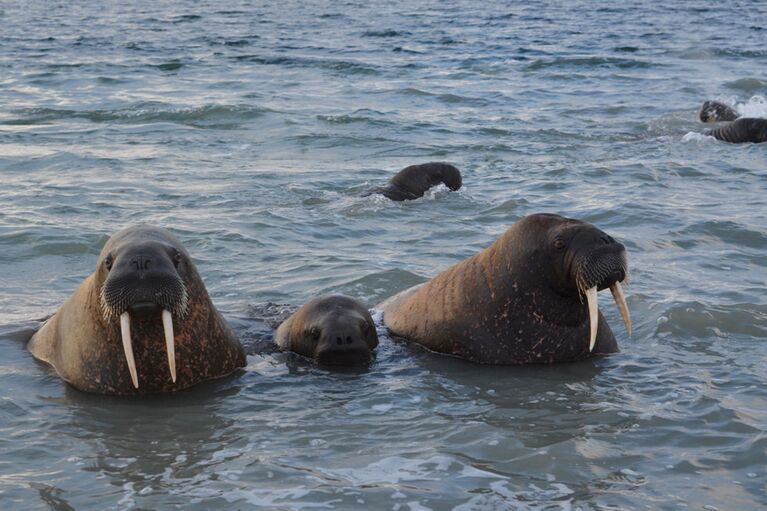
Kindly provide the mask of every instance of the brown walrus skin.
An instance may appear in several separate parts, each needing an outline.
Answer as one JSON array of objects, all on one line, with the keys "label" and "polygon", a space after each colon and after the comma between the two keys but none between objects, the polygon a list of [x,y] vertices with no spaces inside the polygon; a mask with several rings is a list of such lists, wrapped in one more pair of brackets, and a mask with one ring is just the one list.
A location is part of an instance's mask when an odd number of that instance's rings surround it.
[{"label": "brown walrus skin", "polygon": [[767,119],[741,117],[728,124],[712,129],[706,133],[720,140],[732,143],[760,143],[767,142]]},{"label": "brown walrus skin", "polygon": [[275,340],[280,347],[314,359],[321,365],[365,365],[373,359],[373,350],[378,346],[378,338],[374,322],[368,310],[361,302],[344,295],[330,295],[311,300],[300,308],[283,323],[279,327],[275,335]]},{"label": "brown walrus skin", "polygon": [[[610,287],[613,292],[630,333],[630,318],[620,285],[628,273],[624,246],[591,224],[550,214],[536,214],[524,218],[517,222],[490,247],[444,271],[429,281],[400,293],[375,307],[383,310],[383,322],[393,336],[417,343],[432,351],[470,360],[478,363],[504,365],[571,361],[618,351],[616,340],[603,316],[596,308],[596,291]],[[597,320],[597,331],[591,334],[590,311]],[[590,350],[590,336],[595,334],[593,350]],[[594,303],[593,310],[587,303]]]},{"label": "brown walrus skin", "polygon": [[708,100],[703,103],[699,113],[699,119],[705,123],[710,123],[724,121],[733,121],[739,117],[740,115],[735,109],[723,103],[712,100]]},{"label": "brown walrus skin", "polygon": [[[112,236],[102,249],[96,269],[29,341],[28,348],[35,357],[50,364],[67,383],[82,391],[105,394],[130,395],[177,391],[203,381],[224,376],[246,365],[245,354],[236,336],[214,307],[190,257],[178,239],[166,230],[143,225],[122,229]],[[129,368],[121,322],[128,319],[137,379],[135,385]],[[172,380],[164,319],[167,313],[173,328],[171,336],[174,343],[176,382]]]},{"label": "brown walrus skin", "polygon": [[427,190],[436,185],[445,184],[450,190],[455,191],[462,187],[462,179],[460,171],[451,164],[436,162],[431,162],[423,164],[409,166],[401,170],[392,178],[387,186],[370,189],[365,195],[379,193],[394,201],[412,200],[422,197]]}]

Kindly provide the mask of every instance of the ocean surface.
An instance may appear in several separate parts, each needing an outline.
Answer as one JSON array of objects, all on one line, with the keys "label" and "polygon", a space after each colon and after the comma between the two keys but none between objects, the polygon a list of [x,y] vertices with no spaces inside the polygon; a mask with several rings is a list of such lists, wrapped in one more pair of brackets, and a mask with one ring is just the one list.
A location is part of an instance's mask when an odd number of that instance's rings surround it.
[{"label": "ocean surface", "polygon": [[[253,2],[233,1],[11,2],[0,0],[0,507],[1,511],[163,509],[396,510],[767,510],[767,144],[730,145],[705,136],[696,112],[705,99],[723,99],[749,115],[767,117],[767,5],[763,2],[521,2]],[[331,371],[266,348],[272,331],[253,312],[267,302],[298,305],[320,294],[341,291],[371,306],[485,248],[518,219],[536,212],[552,212],[590,221],[626,245],[633,279],[626,291],[635,325],[630,339],[608,294],[600,303],[623,351],[615,356],[556,366],[488,367],[439,356],[382,337],[376,361],[365,370]],[[25,350],[25,341],[95,268],[101,246],[118,228],[142,222],[167,227],[185,242],[215,302],[249,349],[248,366],[241,374],[173,395],[132,400],[87,395],[71,389]],[[465,187],[455,194],[438,187],[419,200],[400,203],[361,194],[409,164],[448,161],[462,169]]]}]

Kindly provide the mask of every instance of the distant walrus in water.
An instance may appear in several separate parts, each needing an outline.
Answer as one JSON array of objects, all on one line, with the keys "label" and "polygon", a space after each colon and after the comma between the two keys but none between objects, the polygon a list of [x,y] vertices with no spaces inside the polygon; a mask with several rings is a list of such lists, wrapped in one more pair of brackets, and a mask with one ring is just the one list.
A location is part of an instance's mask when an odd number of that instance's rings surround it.
[{"label": "distant walrus in water", "polygon": [[375,326],[368,309],[359,301],[343,295],[331,295],[311,300],[301,307],[283,323],[278,328],[275,337],[277,344],[282,348],[316,360],[322,365],[355,365],[366,364],[372,360],[373,350],[378,346],[378,338]]},{"label": "distant walrus in water", "polygon": [[368,191],[365,196],[379,193],[392,200],[397,201],[411,200],[422,197],[427,190],[436,185],[445,184],[450,190],[455,191],[462,187],[462,179],[460,171],[455,167],[447,163],[431,162],[423,164],[409,166],[401,170],[392,178],[387,186],[374,188]]},{"label": "distant walrus in water", "polygon": [[179,240],[167,230],[141,225],[123,229],[112,236],[102,249],[96,269],[29,341],[28,348],[35,357],[52,365],[64,380],[79,390],[97,393],[123,395],[176,391],[206,380],[224,376],[245,365],[245,354],[237,338],[214,307],[190,257]]},{"label": "distant walrus in water", "polygon": [[402,292],[375,307],[383,310],[383,322],[394,336],[418,343],[430,350],[481,363],[502,365],[572,361],[599,354],[618,352],[618,346],[608,324],[598,309],[596,292],[610,287],[630,335],[632,323],[620,283],[627,278],[628,270],[624,246],[589,223],[550,214],[534,214],[519,220],[490,247],[444,271],[426,283]]},{"label": "distant walrus in water", "polygon": [[767,142],[767,119],[757,118],[739,117],[739,113],[731,107],[721,102],[711,100],[704,102],[698,115],[702,122],[734,121],[730,123],[703,132],[720,140],[732,143],[758,143]]}]

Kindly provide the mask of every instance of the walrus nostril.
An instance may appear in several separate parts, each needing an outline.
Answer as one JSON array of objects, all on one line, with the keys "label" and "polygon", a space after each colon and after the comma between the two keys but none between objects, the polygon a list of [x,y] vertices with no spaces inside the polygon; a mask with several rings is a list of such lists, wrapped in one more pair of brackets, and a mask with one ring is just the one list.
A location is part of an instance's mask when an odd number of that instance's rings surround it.
[{"label": "walrus nostril", "polygon": [[151,259],[143,256],[138,256],[131,258],[130,263],[136,271],[141,272],[147,271],[151,263]]},{"label": "walrus nostril", "polygon": [[353,341],[352,340],[350,336],[347,336],[346,339],[346,344],[352,344]]},{"label": "walrus nostril", "polygon": [[341,337],[337,337],[336,341],[338,345],[344,344],[343,343],[343,339]]}]

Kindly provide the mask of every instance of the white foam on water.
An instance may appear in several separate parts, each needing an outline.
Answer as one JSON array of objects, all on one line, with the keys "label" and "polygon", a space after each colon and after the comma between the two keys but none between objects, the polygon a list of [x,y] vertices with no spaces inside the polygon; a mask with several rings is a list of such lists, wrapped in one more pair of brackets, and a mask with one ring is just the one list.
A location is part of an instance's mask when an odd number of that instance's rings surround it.
[{"label": "white foam on water", "polygon": [[756,95],[750,98],[747,102],[736,104],[735,109],[743,116],[748,117],[767,118],[767,100],[764,96]]},{"label": "white foam on water", "polygon": [[295,489],[269,490],[252,490],[236,489],[224,492],[221,495],[228,503],[245,502],[250,505],[264,507],[268,509],[283,508],[289,503],[289,509],[293,510],[310,509],[334,509],[334,504],[342,501],[337,499],[321,502],[303,502],[299,500],[310,494],[310,490],[299,488]]},{"label": "white foam on water", "polygon": [[708,143],[712,141],[717,140],[713,137],[702,133],[696,132],[689,132],[683,136],[682,139],[683,142],[689,142]]},{"label": "white foam on water", "polygon": [[497,474],[481,470],[464,464],[450,457],[437,455],[426,459],[411,459],[398,456],[387,457],[369,464],[364,467],[340,468],[336,469],[319,469],[322,473],[329,477],[346,479],[353,486],[374,485],[392,485],[404,482],[425,481],[439,481],[445,479],[449,472],[458,477],[466,477],[491,479],[496,481],[504,477]]},{"label": "white foam on water", "polygon": [[510,509],[517,511],[571,511],[573,507],[573,497],[574,491],[562,483],[553,483],[547,489],[543,489],[533,484],[529,484],[529,490],[515,491],[509,488],[507,481],[497,481],[489,484],[491,492],[478,495],[461,505],[454,507],[453,511],[481,511],[489,510],[498,511]]}]

